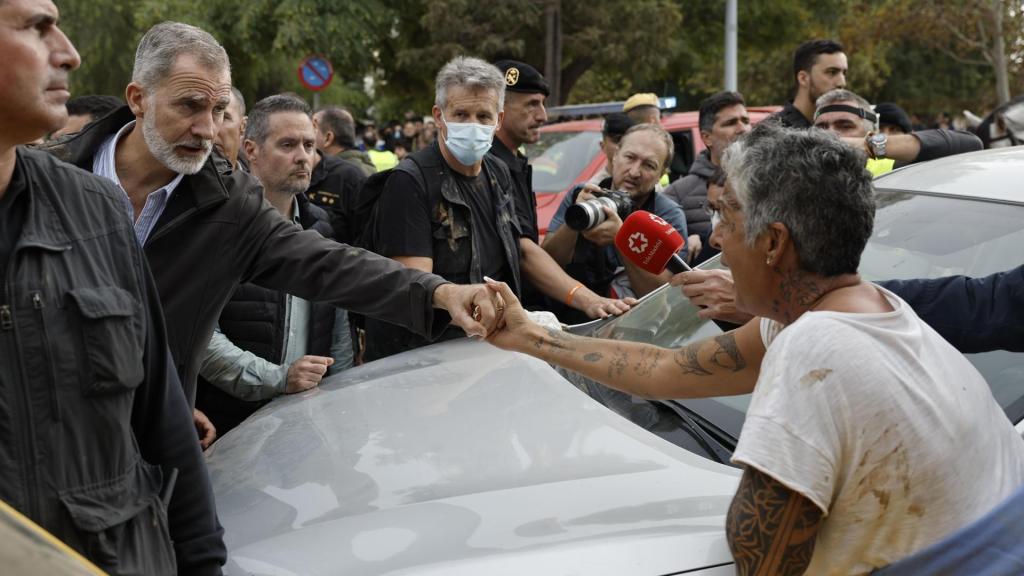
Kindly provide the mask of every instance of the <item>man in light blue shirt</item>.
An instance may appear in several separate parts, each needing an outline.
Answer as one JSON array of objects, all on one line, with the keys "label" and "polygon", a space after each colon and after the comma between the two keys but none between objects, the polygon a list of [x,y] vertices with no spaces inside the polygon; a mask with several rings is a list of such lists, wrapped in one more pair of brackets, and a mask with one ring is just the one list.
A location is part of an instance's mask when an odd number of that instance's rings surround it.
[{"label": "man in light blue shirt", "polygon": [[[226,432],[276,395],[303,391],[318,385],[324,376],[351,366],[353,362],[352,342],[346,312],[332,306],[313,303],[286,293],[245,283],[238,287],[223,311],[200,367],[197,407],[208,415],[220,435]],[[304,193],[309,185],[315,156],[315,134],[308,105],[297,97],[277,95],[263,99],[250,110],[243,146],[251,171],[263,183],[265,199],[286,218],[302,228],[312,228],[328,238],[332,234],[327,213],[307,200]]]},{"label": "man in light blue shirt", "polygon": [[[575,196],[567,194],[551,221],[542,246],[572,277],[581,279],[585,285],[599,295],[614,297],[641,297],[667,282],[670,276],[667,271],[658,276],[642,270],[620,255],[614,245],[614,238],[622,224],[621,217],[609,208],[606,220],[594,227],[578,231],[564,225],[566,209],[574,203],[582,202],[592,197],[585,187]],[[687,233],[685,216],[678,204],[655,191],[657,184],[673,156],[674,148],[671,138],[660,125],[640,124],[630,128],[622,138],[612,168],[612,177],[602,181],[601,186],[628,193],[636,209],[645,210],[655,214],[668,222],[686,239]],[[685,256],[685,244],[682,251]]]}]

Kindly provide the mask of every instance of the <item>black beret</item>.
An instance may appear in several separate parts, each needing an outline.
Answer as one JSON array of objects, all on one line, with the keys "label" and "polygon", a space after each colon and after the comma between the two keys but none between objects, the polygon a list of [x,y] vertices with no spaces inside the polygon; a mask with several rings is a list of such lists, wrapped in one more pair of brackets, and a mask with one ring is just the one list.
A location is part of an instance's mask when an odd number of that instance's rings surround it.
[{"label": "black beret", "polygon": [[541,93],[546,97],[550,95],[550,87],[542,75],[533,67],[525,63],[513,60],[501,60],[493,63],[504,75],[507,91],[526,93]]},{"label": "black beret", "polygon": [[879,125],[885,124],[892,125],[899,127],[903,132],[908,134],[914,131],[909,117],[903,109],[894,103],[880,103],[875,106],[875,111],[879,118]]},{"label": "black beret", "polygon": [[621,138],[629,128],[633,126],[634,122],[626,114],[620,113],[611,113],[606,116],[603,124],[602,131],[603,135],[615,138]]}]

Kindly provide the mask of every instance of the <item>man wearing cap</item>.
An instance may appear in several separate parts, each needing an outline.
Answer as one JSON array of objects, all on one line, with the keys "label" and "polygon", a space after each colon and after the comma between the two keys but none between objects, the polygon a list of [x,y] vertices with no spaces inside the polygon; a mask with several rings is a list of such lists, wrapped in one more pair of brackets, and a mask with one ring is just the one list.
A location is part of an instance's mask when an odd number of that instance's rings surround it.
[{"label": "man wearing cap", "polygon": [[660,110],[657,95],[653,93],[638,93],[629,97],[624,104],[623,111],[635,124],[660,124]]},{"label": "man wearing cap", "polygon": [[904,110],[896,104],[888,103],[880,103],[875,106],[875,112],[878,117],[879,127],[880,131],[888,135],[901,134],[911,134],[914,130],[910,118]]},{"label": "man wearing cap", "polygon": [[[504,76],[506,87],[503,120],[497,130],[489,153],[508,166],[514,189],[513,196],[516,214],[520,227],[520,268],[522,275],[522,299],[528,307],[547,308],[543,300],[543,294],[557,302],[568,302],[571,307],[581,311],[589,318],[605,317],[610,314],[619,314],[629,309],[628,303],[599,296],[568,275],[538,244],[539,238],[535,195],[532,189],[532,170],[527,159],[519,150],[522,145],[536,143],[539,139],[539,129],[547,119],[544,101],[550,92],[548,84],[540,73],[530,65],[512,60],[501,60],[494,64]],[[572,299],[566,296],[572,292]]]},{"label": "man wearing cap", "polygon": [[599,172],[594,175],[588,182],[590,184],[599,185],[601,181],[611,177],[613,159],[618,150],[620,141],[628,129],[634,125],[633,121],[624,113],[612,113],[605,117],[602,128],[602,139],[599,145],[606,158],[606,163]]},{"label": "man wearing cap", "polygon": [[869,159],[866,167],[876,176],[890,171],[894,168],[913,163],[982,149],[982,142],[975,136],[966,132],[941,129],[925,130],[909,134],[890,134],[876,131],[877,117],[867,100],[845,89],[835,89],[818,98],[814,119],[814,127],[831,131],[839,136],[848,144],[865,152]]}]

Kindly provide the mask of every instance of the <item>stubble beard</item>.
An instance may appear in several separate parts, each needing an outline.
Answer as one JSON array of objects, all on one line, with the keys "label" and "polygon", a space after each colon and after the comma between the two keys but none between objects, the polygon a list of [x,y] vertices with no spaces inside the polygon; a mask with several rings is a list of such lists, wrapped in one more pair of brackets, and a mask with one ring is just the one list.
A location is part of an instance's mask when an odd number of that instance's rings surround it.
[{"label": "stubble beard", "polygon": [[[187,175],[192,175],[199,172],[208,159],[213,147],[212,140],[185,140],[174,143],[170,143],[161,136],[156,127],[155,114],[151,113],[144,116],[143,121],[143,136],[152,156],[167,168],[176,173]],[[184,145],[203,148],[204,152],[201,156],[194,158],[183,158],[177,154],[175,148],[179,145]]]}]

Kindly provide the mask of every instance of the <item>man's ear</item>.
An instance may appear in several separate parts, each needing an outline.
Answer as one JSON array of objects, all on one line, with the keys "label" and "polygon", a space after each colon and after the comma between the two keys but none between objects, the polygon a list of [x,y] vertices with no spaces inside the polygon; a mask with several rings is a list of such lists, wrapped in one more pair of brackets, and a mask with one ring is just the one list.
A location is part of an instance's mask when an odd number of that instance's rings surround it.
[{"label": "man's ear", "polygon": [[335,142],[335,135],[332,131],[324,132],[324,143],[323,148],[325,149],[331,147]]},{"label": "man's ear", "polygon": [[710,142],[710,132],[702,131],[699,132],[701,139],[704,144],[706,148],[711,149]]},{"label": "man's ear", "polygon": [[245,130],[246,130],[248,117],[244,116],[239,124],[239,135],[244,138]]},{"label": "man's ear", "polygon": [[249,139],[244,139],[242,147],[243,151],[248,161],[252,163],[259,160],[257,159],[258,153],[258,149],[257,145],[253,141]]},{"label": "man's ear", "polygon": [[144,88],[136,82],[130,82],[126,88],[125,93],[125,99],[134,115],[139,118],[144,116],[146,109],[146,93]]},{"label": "man's ear", "polygon": [[504,110],[498,112],[498,114],[495,131],[500,131],[503,124],[504,114]]},{"label": "man's ear", "polygon": [[807,70],[802,70],[797,73],[797,82],[800,87],[805,87],[809,86],[810,82],[810,74]]}]

